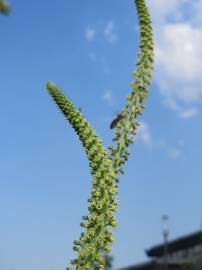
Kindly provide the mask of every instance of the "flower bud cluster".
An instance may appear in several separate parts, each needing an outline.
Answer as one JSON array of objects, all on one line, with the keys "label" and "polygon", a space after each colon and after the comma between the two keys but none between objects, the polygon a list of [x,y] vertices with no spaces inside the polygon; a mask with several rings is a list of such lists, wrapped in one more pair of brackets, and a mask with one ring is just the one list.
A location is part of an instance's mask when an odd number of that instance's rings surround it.
[{"label": "flower bud cluster", "polygon": [[10,7],[6,0],[0,0],[0,13],[1,13],[5,15],[9,13],[10,9]]},{"label": "flower bud cluster", "polygon": [[72,261],[72,266],[68,269],[88,270],[96,269],[100,270],[104,269],[104,259],[101,253],[110,251],[110,247],[113,241],[112,232],[112,228],[116,226],[117,223],[114,216],[115,211],[117,210],[118,204],[116,197],[117,193],[117,185],[111,159],[108,157],[106,149],[103,146],[101,141],[97,136],[95,132],[90,125],[84,118],[80,111],[74,107],[73,103],[65,96],[55,84],[49,81],[47,87],[50,94],[78,135],[87,154],[91,171],[93,177],[92,184],[91,196],[89,200],[89,216],[83,216],[81,226],[85,230],[81,234],[79,241],[74,241],[74,245],[73,249],[77,252],[77,258]]},{"label": "flower bud cluster", "polygon": [[133,73],[135,80],[130,84],[132,91],[127,97],[127,101],[126,105],[121,112],[122,117],[116,126],[116,131],[113,140],[115,144],[109,147],[110,152],[113,163],[113,167],[116,173],[123,173],[123,164],[127,161],[129,153],[128,146],[133,143],[136,135],[139,124],[137,117],[141,115],[144,108],[144,102],[147,97],[149,84],[150,84],[153,66],[154,57],[153,40],[152,28],[150,16],[146,5],[144,0],[135,0],[136,7],[138,15],[140,30],[140,45],[139,43],[140,50],[138,54],[138,59],[136,63],[137,68]]}]

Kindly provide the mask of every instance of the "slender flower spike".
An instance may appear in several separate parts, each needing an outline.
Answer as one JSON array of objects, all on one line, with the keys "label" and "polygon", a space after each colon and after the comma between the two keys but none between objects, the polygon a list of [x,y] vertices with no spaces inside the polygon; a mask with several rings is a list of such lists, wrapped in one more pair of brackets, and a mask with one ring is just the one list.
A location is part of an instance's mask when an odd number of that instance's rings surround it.
[{"label": "slender flower spike", "polygon": [[104,270],[105,266],[104,253],[110,252],[110,248],[113,241],[112,229],[117,225],[115,218],[115,213],[118,207],[117,196],[118,183],[117,174],[123,173],[123,164],[127,161],[129,153],[129,146],[134,140],[137,131],[138,125],[137,117],[141,115],[144,108],[144,102],[147,97],[148,87],[150,83],[153,66],[153,37],[150,16],[144,0],[135,0],[136,7],[140,26],[140,50],[138,54],[137,67],[133,74],[135,78],[131,85],[131,91],[127,97],[127,102],[117,118],[111,123],[111,128],[115,128],[114,144],[110,147],[110,156],[107,152],[102,143],[91,126],[84,118],[82,114],[54,83],[48,81],[47,88],[50,94],[78,135],[86,152],[91,170],[92,178],[92,187],[88,210],[89,214],[82,217],[81,227],[84,229],[78,241],[74,241],[74,250],[77,254],[76,259],[72,260],[69,270]]},{"label": "slender flower spike", "polygon": [[7,2],[6,0],[0,0],[0,13],[5,14],[3,15],[7,15],[10,11],[10,6]]},{"label": "slender flower spike", "polygon": [[144,0],[135,0],[136,7],[139,21],[140,29],[140,42],[139,44],[140,50],[138,54],[138,59],[136,63],[137,67],[133,73],[135,80],[130,84],[132,91],[128,95],[126,104],[119,115],[121,115],[115,127],[115,135],[113,139],[114,143],[109,149],[111,153],[111,157],[113,161],[113,167],[116,173],[123,173],[123,164],[127,161],[129,153],[129,145],[134,142],[134,140],[139,124],[137,117],[141,115],[144,108],[144,102],[147,97],[148,93],[148,87],[150,83],[152,74],[154,54],[153,43],[153,38],[151,22],[150,16],[146,5]]},{"label": "slender flower spike", "polygon": [[80,237],[79,241],[74,241],[74,245],[73,249],[77,252],[77,259],[72,261],[72,267],[68,268],[81,270],[88,269],[104,269],[104,259],[101,252],[109,252],[113,240],[112,235],[112,228],[116,226],[116,222],[114,215],[118,205],[116,198],[117,192],[117,185],[115,179],[115,174],[112,165],[112,160],[108,157],[107,152],[102,143],[88,122],[84,118],[80,111],[76,109],[72,102],[67,98],[55,84],[49,81],[47,85],[47,89],[60,109],[68,120],[78,135],[86,152],[88,158],[92,176],[93,176],[92,185],[91,196],[89,200],[89,216],[83,216],[83,221],[81,225],[84,229]]}]

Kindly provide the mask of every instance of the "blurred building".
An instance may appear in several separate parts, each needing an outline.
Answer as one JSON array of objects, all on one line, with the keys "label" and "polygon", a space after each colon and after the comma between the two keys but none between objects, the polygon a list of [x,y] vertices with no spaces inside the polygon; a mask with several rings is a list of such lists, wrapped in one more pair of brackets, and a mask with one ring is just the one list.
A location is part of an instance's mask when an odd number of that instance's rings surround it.
[{"label": "blurred building", "polygon": [[[195,261],[202,257],[202,231],[198,231],[196,232],[167,242],[165,247],[165,243],[154,246],[146,251],[147,256],[150,260],[147,262],[123,268],[119,270],[177,270],[182,269],[180,270],[187,269],[186,265]],[[202,265],[200,269],[202,270]]]}]

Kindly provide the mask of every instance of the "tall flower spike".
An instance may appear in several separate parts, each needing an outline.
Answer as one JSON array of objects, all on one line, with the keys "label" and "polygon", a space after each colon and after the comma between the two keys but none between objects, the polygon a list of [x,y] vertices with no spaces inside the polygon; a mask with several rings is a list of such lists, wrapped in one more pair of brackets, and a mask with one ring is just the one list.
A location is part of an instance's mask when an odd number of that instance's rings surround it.
[{"label": "tall flower spike", "polygon": [[55,84],[49,81],[47,85],[47,89],[52,97],[72,126],[78,135],[86,152],[91,169],[91,173],[93,177],[92,184],[91,197],[89,200],[89,216],[83,216],[83,221],[80,226],[83,227],[85,232],[82,232],[79,241],[74,241],[74,249],[77,253],[77,258],[72,261],[72,266],[68,269],[87,270],[104,270],[104,259],[102,255],[103,252],[109,252],[112,241],[112,228],[116,226],[116,221],[114,217],[114,213],[117,208],[117,202],[116,198],[117,192],[117,188],[114,171],[112,166],[112,162],[107,153],[102,143],[91,126],[84,118],[80,111],[74,107],[73,103],[65,96]]},{"label": "tall flower spike", "polygon": [[7,2],[6,0],[0,0],[0,13],[5,14],[3,15],[7,15],[10,11],[10,6]]},{"label": "tall flower spike", "polygon": [[104,270],[104,263],[103,252],[109,252],[113,240],[112,235],[112,228],[116,226],[116,222],[114,215],[118,205],[116,198],[117,192],[117,186],[115,174],[123,171],[122,165],[126,162],[129,154],[128,146],[133,142],[137,130],[138,124],[137,117],[142,114],[146,97],[148,92],[147,88],[150,83],[153,64],[153,40],[151,22],[147,7],[144,0],[135,0],[140,26],[140,51],[138,54],[137,68],[134,72],[135,79],[131,84],[132,92],[128,95],[126,105],[122,110],[118,118],[111,127],[115,126],[116,130],[114,139],[115,145],[110,147],[111,155],[109,158],[100,140],[88,123],[83,117],[80,111],[74,107],[71,101],[67,98],[64,95],[54,83],[48,81],[47,89],[57,104],[77,133],[86,151],[90,163],[91,171],[93,177],[92,184],[91,197],[89,200],[89,216],[83,216],[83,221],[81,225],[85,230],[81,234],[79,241],[74,241],[74,249],[77,253],[77,258],[72,261],[72,266],[67,269],[74,270]]},{"label": "tall flower spike", "polygon": [[147,97],[148,93],[148,87],[150,83],[152,74],[154,54],[153,43],[153,38],[151,21],[147,6],[146,7],[145,0],[135,0],[136,7],[139,21],[140,31],[140,42],[139,44],[140,50],[138,54],[138,59],[136,63],[137,67],[133,74],[135,79],[130,85],[132,89],[131,93],[127,97],[127,101],[125,106],[119,115],[119,118],[115,126],[115,135],[113,139],[114,143],[109,149],[111,153],[111,157],[113,162],[113,167],[116,173],[123,173],[123,164],[127,161],[129,153],[128,149],[130,144],[134,142],[134,138],[136,134],[139,123],[136,118],[141,115],[144,108],[144,102]]}]

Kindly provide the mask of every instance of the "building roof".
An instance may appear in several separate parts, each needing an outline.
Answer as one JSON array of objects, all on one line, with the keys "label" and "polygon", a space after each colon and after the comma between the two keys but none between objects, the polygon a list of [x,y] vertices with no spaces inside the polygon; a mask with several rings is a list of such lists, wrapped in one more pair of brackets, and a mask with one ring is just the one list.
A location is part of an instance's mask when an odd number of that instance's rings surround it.
[{"label": "building roof", "polygon": [[[202,231],[197,231],[197,232],[181,237],[171,241],[168,241],[168,253],[172,253],[180,250],[190,248],[199,244],[202,244]],[[160,244],[155,246],[150,249],[146,250],[146,254],[150,257],[159,257],[163,256],[164,252],[164,244]]]},{"label": "building roof", "polygon": [[[164,269],[165,265],[154,261],[153,260],[151,261],[139,264],[133,265],[135,266],[131,266],[124,268],[118,270],[160,270]],[[168,266],[168,270],[177,270],[181,269],[179,264],[171,263],[169,263]]]},{"label": "building roof", "polygon": [[153,261],[147,261],[149,262],[140,263],[132,266],[126,267],[122,269],[118,269],[121,270],[138,270],[136,269],[140,270],[138,269],[144,270],[151,269],[151,265],[152,267],[155,262]]}]

